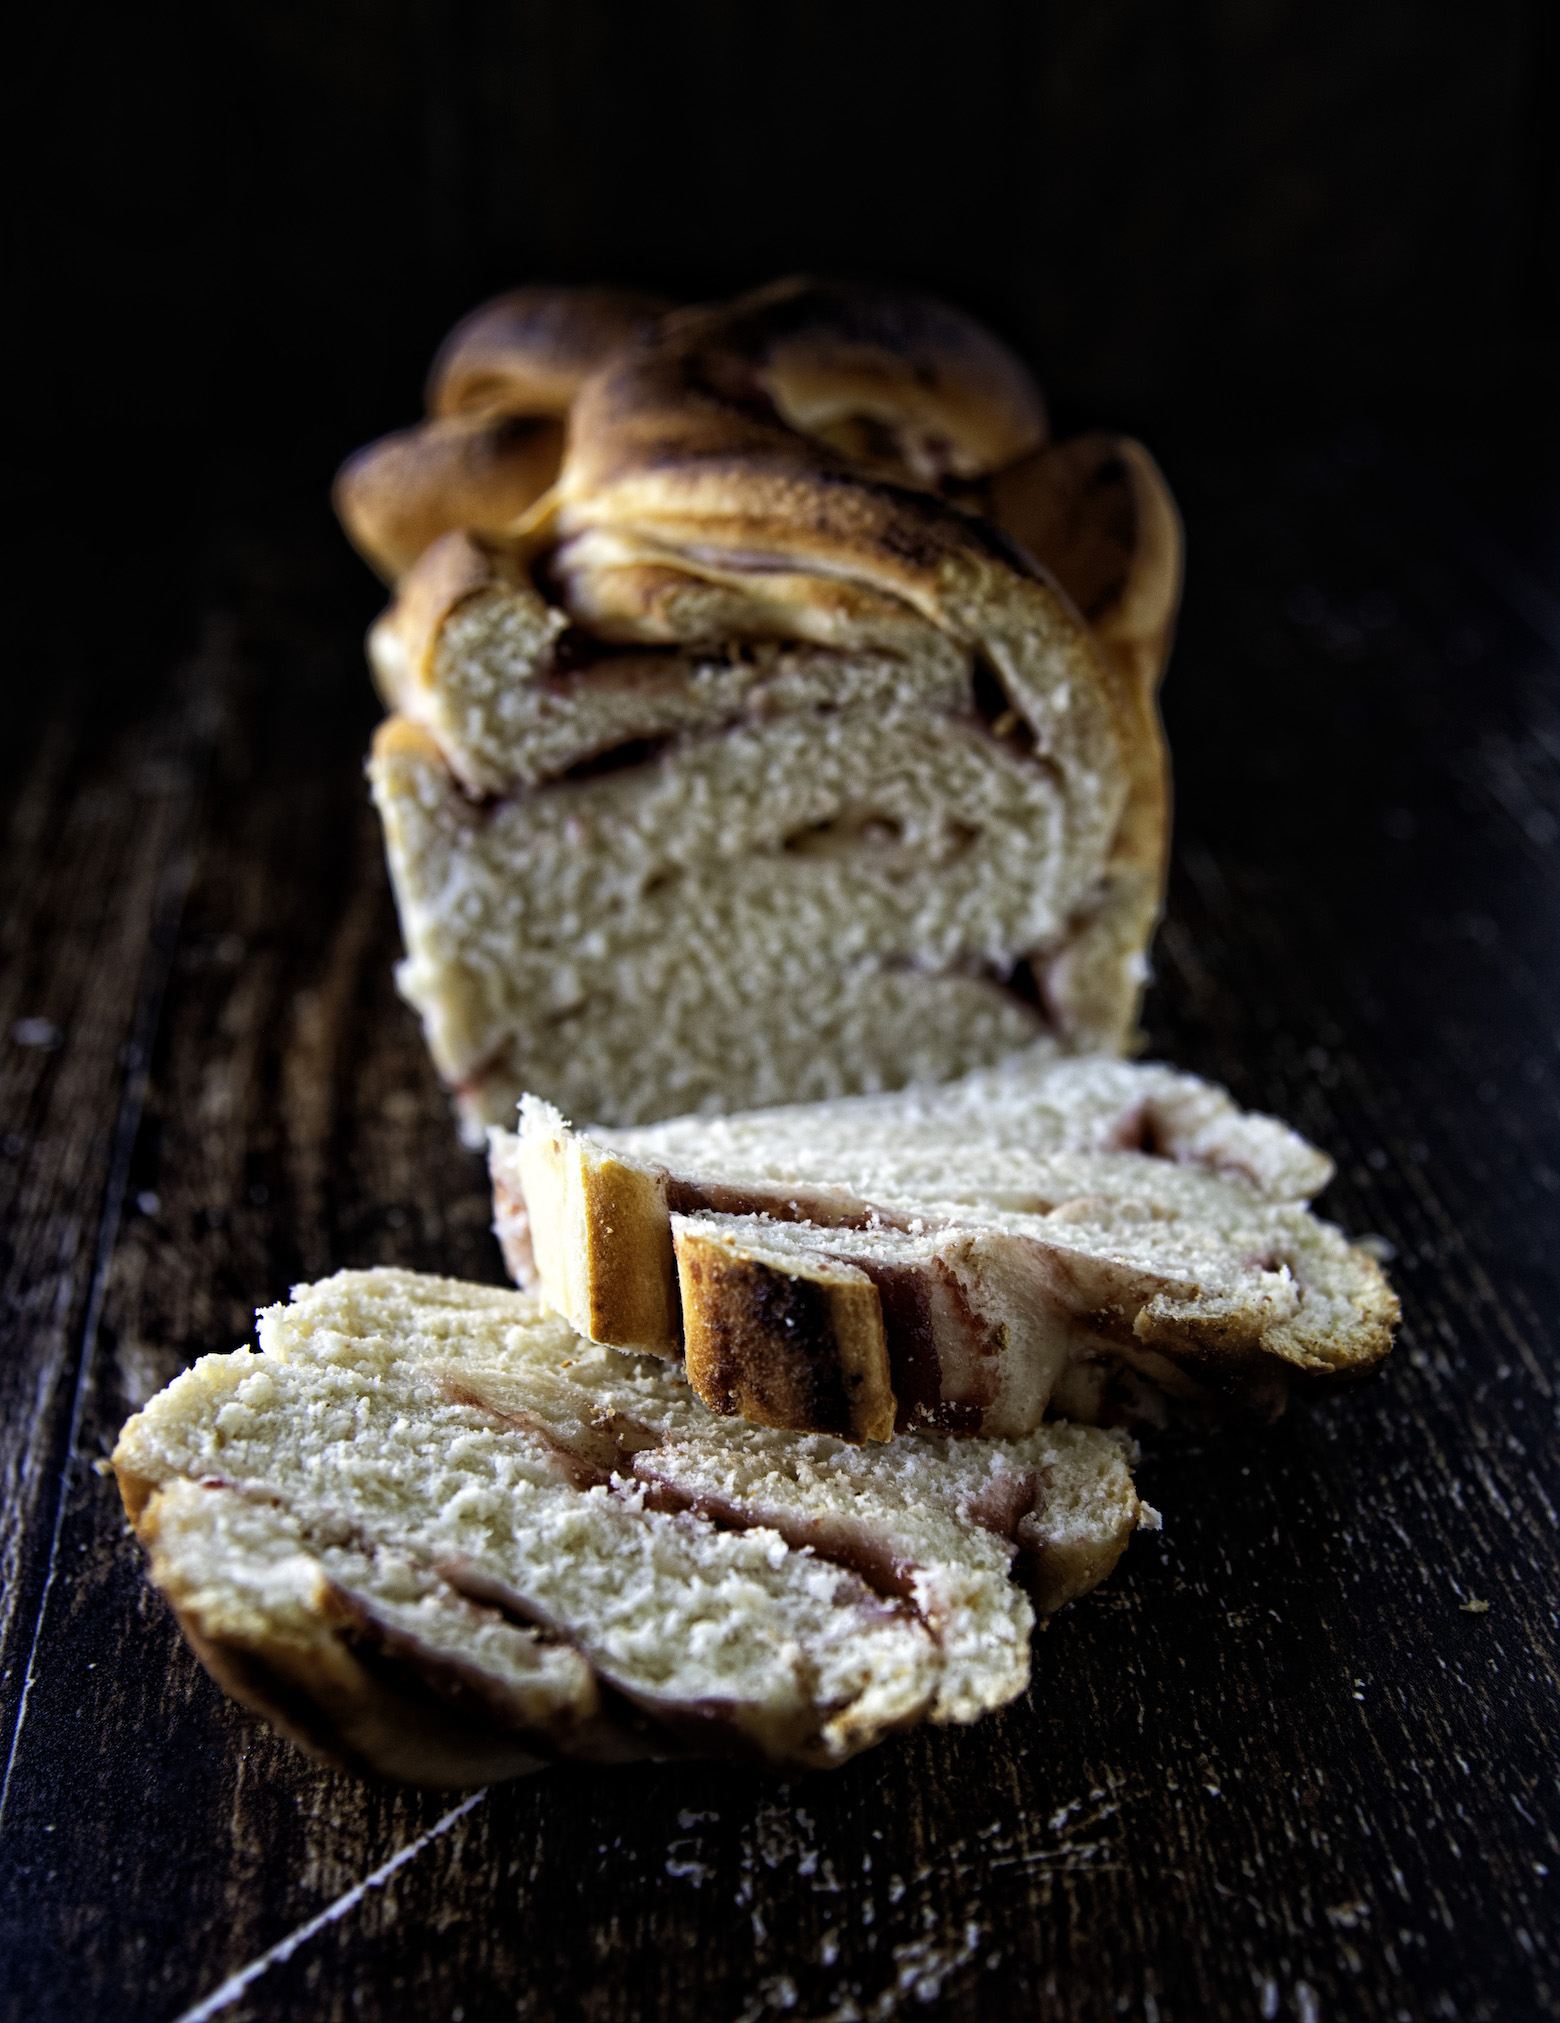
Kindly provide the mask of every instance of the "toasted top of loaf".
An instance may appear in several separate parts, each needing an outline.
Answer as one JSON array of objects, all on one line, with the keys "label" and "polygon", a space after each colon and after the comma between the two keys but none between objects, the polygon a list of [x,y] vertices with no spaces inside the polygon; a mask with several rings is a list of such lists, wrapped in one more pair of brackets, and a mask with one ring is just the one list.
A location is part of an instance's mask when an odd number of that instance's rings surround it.
[{"label": "toasted top of loaf", "polygon": [[1020,360],[979,323],[942,301],[901,289],[796,276],[774,282],[743,297],[734,309],[761,328],[751,359],[752,384],[793,431],[840,453],[856,465],[933,488],[946,482],[981,480],[1041,447],[1047,438],[1047,420],[1041,392]]},{"label": "toasted top of loaf", "polygon": [[306,1745],[390,1774],[437,1782],[473,1782],[560,1752],[600,1760],[693,1747],[732,1749],[773,1763],[834,1764],[909,1721],[968,1721],[1023,1690],[1033,1609],[1008,1575],[1021,1562],[1042,1611],[1057,1607],[1107,1573],[1140,1516],[1119,1437],[1056,1425],[1018,1442],[915,1440],[873,1450],[711,1418],[671,1367],[587,1343],[525,1295],[389,1270],[341,1274],[260,1315],[259,1349],[202,1359],[127,1424],[113,1458],[126,1506],[151,1554],[151,1573],[216,1677]]},{"label": "toasted top of loaf", "polygon": [[687,1356],[691,1380],[714,1409],[861,1438],[926,1424],[1013,1435],[1037,1424],[1059,1391],[1073,1414],[1110,1413],[1116,1394],[1068,1374],[1073,1365],[1120,1365],[1175,1397],[1274,1413],[1295,1381],[1334,1383],[1363,1375],[1387,1353],[1398,1308],[1377,1264],[1302,1205],[1331,1173],[1327,1159],[1273,1119],[1241,1113],[1225,1092],[1164,1068],[1097,1059],[1065,1061],[1042,1049],[943,1088],[587,1134],[574,1133],[548,1104],[525,1102],[518,1136],[494,1132],[491,1155],[500,1235],[513,1270],[592,1336]]},{"label": "toasted top of loaf", "polygon": [[613,288],[544,286],[518,289],[484,305],[455,326],[435,361],[427,391],[428,421],[381,438],[353,454],[339,471],[332,495],[339,519],[359,552],[386,581],[394,581],[439,537],[458,528],[501,532],[525,513],[556,479],[564,447],[564,419],[581,382],[624,342],[668,308],[661,298]]},{"label": "toasted top of loaf", "polygon": [[[389,580],[401,574],[432,540],[451,530],[502,532],[518,524],[556,475],[563,446],[562,423],[584,380],[614,352],[663,317],[670,305],[659,297],[615,288],[531,286],[501,295],[462,320],[443,343],[428,379],[427,422],[381,439],[348,459],[337,480],[336,509],[359,551]],[[1018,359],[970,317],[930,298],[870,285],[819,282],[803,277],[777,282],[744,299],[766,321],[764,355],[753,362],[751,388],[798,434],[900,483],[926,487],[986,479],[1042,447],[1047,434],[1041,393]]]},{"label": "toasted top of loaf", "polygon": [[754,402],[746,389],[767,372],[802,309],[823,325],[839,312],[833,300],[761,291],[734,304],[671,316],[617,355],[580,390],[547,537],[559,543],[550,565],[581,622],[620,637],[668,641],[710,636],[696,587],[706,582],[723,603],[756,592],[771,633],[788,615],[790,636],[806,637],[810,606],[837,580],[901,603],[988,658],[1004,684],[1017,684],[1039,749],[1066,773],[1079,816],[1098,799],[1108,830],[1120,812],[1121,745],[1134,727],[1116,671],[1051,579],[991,525],[929,491],[878,474],[789,425],[779,408]]},{"label": "toasted top of loaf", "polygon": [[520,287],[491,299],[460,320],[443,340],[430,371],[426,392],[427,413],[433,417],[493,410],[564,418],[581,384],[611,353],[667,313],[672,304],[664,297],[641,291],[599,285],[567,286],[552,284]]}]

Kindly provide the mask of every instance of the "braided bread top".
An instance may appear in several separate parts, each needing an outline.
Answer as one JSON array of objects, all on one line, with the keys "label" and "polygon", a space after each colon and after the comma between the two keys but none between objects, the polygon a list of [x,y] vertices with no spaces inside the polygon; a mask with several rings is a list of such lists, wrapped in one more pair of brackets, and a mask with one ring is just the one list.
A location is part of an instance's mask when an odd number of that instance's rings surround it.
[{"label": "braided bread top", "polygon": [[647,293],[601,286],[524,286],[497,297],[471,312],[450,331],[437,352],[427,383],[426,404],[431,417],[490,410],[563,418],[585,378],[613,351],[666,312],[671,305],[665,298]]},{"label": "braided bread top", "polygon": [[438,537],[456,529],[500,533],[528,509],[555,480],[563,452],[565,416],[580,385],[620,345],[666,310],[663,298],[604,287],[527,287],[499,297],[465,318],[444,340],[426,388],[430,420],[381,438],[348,458],[337,477],[333,495],[336,511],[353,544],[386,581],[396,580]]},{"label": "braided bread top", "polygon": [[[624,638],[699,638],[697,607],[667,575],[705,581],[771,610],[792,636],[832,638],[830,585],[867,592],[866,610],[906,606],[968,644],[1054,665],[1045,683],[1058,711],[1109,718],[1110,671],[1082,619],[1046,572],[995,526],[928,489],[930,464],[975,475],[1034,445],[1044,414],[1021,366],[973,324],[919,298],[792,281],[722,306],[675,312],[625,347],[583,386],[571,414],[568,451],[554,495],[533,518],[533,539],[558,543],[551,565],[577,618]],[[869,460],[843,452],[794,422],[786,407],[807,407],[816,428],[842,433],[866,412],[891,442]],[[836,405],[824,415],[825,388]]]},{"label": "braided bread top", "polygon": [[753,292],[731,306],[723,342],[746,361],[754,386],[789,427],[869,468],[935,488],[947,481],[984,478],[1044,444],[1049,429],[1041,391],[1019,359],[976,321],[933,298],[877,286],[792,277]]}]

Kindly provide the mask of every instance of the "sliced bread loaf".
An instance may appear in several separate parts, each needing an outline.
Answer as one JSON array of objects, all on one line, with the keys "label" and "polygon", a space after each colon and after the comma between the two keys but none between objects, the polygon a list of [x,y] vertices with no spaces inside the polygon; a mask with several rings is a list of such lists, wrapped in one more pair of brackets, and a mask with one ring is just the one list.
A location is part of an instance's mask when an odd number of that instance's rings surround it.
[{"label": "sliced bread loaf", "polygon": [[1398,1308],[1377,1263],[1303,1205],[1330,1177],[1330,1161],[1274,1119],[1242,1113],[1224,1091],[1166,1068],[1104,1059],[1060,1060],[1041,1048],[942,1088],[615,1131],[574,1132],[551,1105],[527,1098],[518,1134],[492,1133],[496,1225],[511,1271],[595,1339],[686,1357],[690,1380],[709,1407],[770,1424],[877,1440],[916,1426],[1016,1437],[1054,1409],[1080,1419],[1155,1419],[1166,1397],[1274,1415],[1294,1382],[1329,1384],[1361,1377],[1387,1353]]},{"label": "sliced bread loaf", "polygon": [[126,1425],[112,1463],[157,1584],[213,1676],[304,1746],[359,1767],[417,1781],[459,1784],[512,1774],[560,1753],[600,1762],[693,1749],[733,1752],[774,1764],[834,1765],[905,1724],[970,1721],[1024,1690],[1032,1623],[1105,1577],[1138,1523],[1158,1524],[1134,1495],[1122,1437],[1055,1424],[1012,1442],[924,1437],[873,1450],[711,1418],[668,1364],[587,1343],[524,1294],[386,1270],[339,1274],[259,1316],[259,1349],[203,1358]]}]

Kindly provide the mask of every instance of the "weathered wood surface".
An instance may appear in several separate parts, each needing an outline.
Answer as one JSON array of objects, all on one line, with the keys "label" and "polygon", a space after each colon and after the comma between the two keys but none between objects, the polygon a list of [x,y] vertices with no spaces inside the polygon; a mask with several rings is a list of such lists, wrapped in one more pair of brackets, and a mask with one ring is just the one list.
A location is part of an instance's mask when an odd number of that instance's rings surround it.
[{"label": "weathered wood surface", "polygon": [[389,1261],[497,1279],[481,1165],[460,1148],[390,974],[397,938],[359,764],[373,713],[356,644],[369,595],[322,522],[250,529],[248,573],[159,671],[87,666],[36,693],[5,761],[13,789],[0,892],[0,1197],[5,1213],[0,1943],[8,2014],[19,2018],[685,2018],[1232,2018],[1519,2019],[1560,2014],[1555,1326],[1560,1192],[1560,628],[1552,598],[1398,458],[1358,438],[1279,460],[1169,452],[1189,512],[1193,590],[1167,703],[1181,783],[1177,872],[1151,1009],[1154,1048],[1298,1122],[1339,1157],[1331,1213],[1394,1244],[1407,1322],[1384,1381],[1252,1437],[1160,1439],[1141,1476],[1167,1526],[1039,1641],[1030,1696],[971,1732],[910,1734],[834,1774],[782,1784],[727,1767],[554,1770],[475,1800],[371,1786],[311,1764],[220,1697],[143,1584],[112,1485],[94,1472],[124,1416],[194,1356],[247,1338],[253,1305],[334,1266]]}]

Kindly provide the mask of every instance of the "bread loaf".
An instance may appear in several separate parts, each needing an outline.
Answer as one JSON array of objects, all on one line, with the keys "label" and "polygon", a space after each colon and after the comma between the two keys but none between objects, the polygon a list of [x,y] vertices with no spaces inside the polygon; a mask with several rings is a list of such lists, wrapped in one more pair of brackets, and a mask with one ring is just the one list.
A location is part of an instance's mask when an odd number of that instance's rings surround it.
[{"label": "bread loaf", "polygon": [[1318,1388],[1361,1378],[1387,1354],[1398,1307],[1377,1263],[1304,1206],[1331,1174],[1330,1161],[1274,1119],[1241,1112],[1225,1092],[1171,1069],[1101,1058],[1061,1060],[1042,1048],[948,1086],[631,1129],[575,1133],[551,1104],[527,1098],[518,1134],[491,1134],[496,1225],[511,1271],[592,1338],[686,1358],[689,1379],[711,1410],[852,1439],[889,1439],[897,1427],[1021,1437],[1053,1410],[1083,1421],[1156,1422],[1166,1400],[1274,1416],[1296,1382]]},{"label": "bread loaf", "polygon": [[1108,1574],[1139,1522],[1158,1523],[1134,1496],[1122,1437],[1057,1424],[1010,1442],[923,1437],[869,1450],[711,1417],[667,1363],[588,1344],[526,1295],[389,1270],[339,1274],[259,1316],[259,1349],[203,1358],[126,1425],[112,1462],[155,1581],[213,1676],[304,1746],[357,1768],[452,1785],[509,1775],[561,1754],[599,1762],[711,1749],[771,1764],[830,1766],[917,1720],[964,1723],[1011,1700],[1027,1683],[1031,1625]]},{"label": "bread loaf", "polygon": [[[1179,528],[1163,482],[1140,447],[1109,437],[1047,447],[1043,406],[1022,368],[976,325],[919,298],[790,282],[723,309],[679,312],[616,353],[578,392],[560,481],[511,540],[448,533],[422,556],[371,641],[377,680],[396,712],[378,734],[371,769],[408,951],[400,977],[470,1130],[510,1118],[521,1090],[539,1091],[578,1116],[614,1124],[950,1078],[1049,1033],[1063,1049],[1121,1048],[1130,1036],[1162,880],[1168,803],[1155,699],[1179,589]],[[974,507],[1011,517],[1060,569],[1051,576]]]}]

